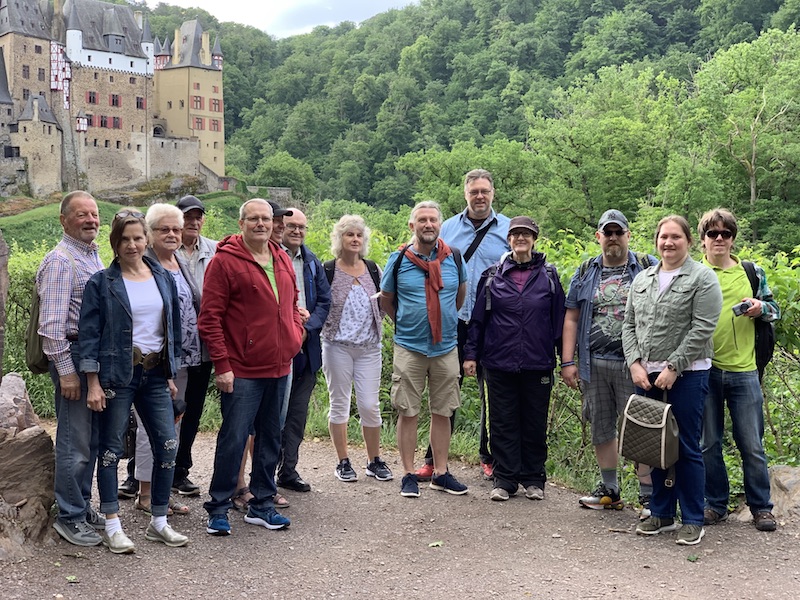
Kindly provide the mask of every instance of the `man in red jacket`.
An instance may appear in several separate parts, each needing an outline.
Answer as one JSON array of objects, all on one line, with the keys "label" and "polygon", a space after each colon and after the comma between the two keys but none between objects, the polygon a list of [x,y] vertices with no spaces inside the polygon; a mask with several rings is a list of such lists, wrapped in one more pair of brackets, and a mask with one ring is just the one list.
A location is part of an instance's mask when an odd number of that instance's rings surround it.
[{"label": "man in red jacket", "polygon": [[251,199],[240,207],[239,234],[228,236],[218,244],[217,252],[206,273],[198,327],[215,367],[215,383],[221,393],[222,426],[219,431],[209,500],[203,505],[209,515],[207,533],[226,537],[231,531],[227,516],[236,489],[238,472],[248,433],[256,432],[250,487],[253,496],[244,522],[272,529],[282,529],[290,525],[289,519],[276,512],[273,500],[276,491],[274,476],[280,449],[280,409],[292,360],[300,349],[304,330],[298,309],[294,270],[288,255],[271,239],[273,211],[266,199]]}]

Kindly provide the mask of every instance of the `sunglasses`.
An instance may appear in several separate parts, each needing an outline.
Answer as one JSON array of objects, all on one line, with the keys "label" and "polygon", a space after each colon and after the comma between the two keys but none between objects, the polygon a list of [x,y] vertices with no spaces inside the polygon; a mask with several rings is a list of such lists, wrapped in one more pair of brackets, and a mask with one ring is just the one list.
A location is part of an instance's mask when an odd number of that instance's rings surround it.
[{"label": "sunglasses", "polygon": [[131,217],[138,219],[143,219],[145,215],[141,212],[133,210],[122,210],[115,214],[114,220],[118,219],[122,219],[126,218]]},{"label": "sunglasses", "polygon": [[723,240],[727,240],[733,237],[733,233],[729,230],[707,230],[704,235],[710,239],[717,239],[720,235]]},{"label": "sunglasses", "polygon": [[622,237],[627,231],[623,229],[605,229],[601,231],[603,235],[608,238],[615,237]]}]

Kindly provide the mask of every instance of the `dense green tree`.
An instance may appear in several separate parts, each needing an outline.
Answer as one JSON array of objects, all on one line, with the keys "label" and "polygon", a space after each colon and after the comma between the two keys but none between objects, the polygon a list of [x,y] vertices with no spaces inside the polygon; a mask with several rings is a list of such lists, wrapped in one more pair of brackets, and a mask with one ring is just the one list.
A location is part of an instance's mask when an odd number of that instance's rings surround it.
[{"label": "dense green tree", "polygon": [[309,201],[315,198],[318,183],[311,166],[282,150],[264,158],[260,161],[251,181],[257,186],[280,187],[287,187],[292,188],[294,199]]}]

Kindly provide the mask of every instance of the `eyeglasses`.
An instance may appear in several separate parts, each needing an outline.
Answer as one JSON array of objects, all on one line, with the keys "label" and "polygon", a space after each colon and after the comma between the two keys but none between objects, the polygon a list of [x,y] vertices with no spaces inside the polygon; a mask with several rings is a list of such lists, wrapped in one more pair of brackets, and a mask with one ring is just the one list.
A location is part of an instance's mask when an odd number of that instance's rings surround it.
[{"label": "eyeglasses", "polygon": [[122,219],[126,218],[131,217],[138,219],[143,219],[145,215],[141,212],[133,210],[129,210],[125,209],[127,210],[122,210],[115,214],[114,220],[118,219]]},{"label": "eyeglasses", "polygon": [[610,230],[606,229],[602,231],[603,235],[608,238],[615,237],[621,237],[625,234],[627,230],[622,229],[618,229]]},{"label": "eyeglasses", "polygon": [[478,189],[476,190],[470,190],[466,193],[471,197],[475,197],[480,196],[478,195],[488,196],[492,194],[494,190],[490,189]]},{"label": "eyeglasses", "polygon": [[707,230],[704,235],[708,238],[714,240],[721,236],[723,240],[727,240],[733,238],[733,233],[729,230]]},{"label": "eyeglasses", "polygon": [[244,220],[245,221],[252,224],[256,224],[261,222],[268,223],[273,221],[273,217],[256,217],[252,216],[250,217],[245,217]]},{"label": "eyeglasses", "polygon": [[307,230],[309,228],[305,225],[289,224],[286,224],[285,227],[290,231],[296,231],[303,232]]},{"label": "eyeglasses", "polygon": [[163,227],[155,228],[155,230],[163,235],[166,235],[170,233],[173,233],[177,235],[182,232],[182,228],[178,227],[167,227]]},{"label": "eyeglasses", "polygon": [[517,231],[511,232],[509,233],[509,237],[535,238],[534,234],[530,231],[525,230],[521,231]]}]

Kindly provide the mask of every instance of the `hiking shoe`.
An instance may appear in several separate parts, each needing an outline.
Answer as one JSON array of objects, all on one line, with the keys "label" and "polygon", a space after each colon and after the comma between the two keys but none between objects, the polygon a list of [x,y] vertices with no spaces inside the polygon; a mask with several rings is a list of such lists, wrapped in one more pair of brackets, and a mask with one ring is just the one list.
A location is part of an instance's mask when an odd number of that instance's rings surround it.
[{"label": "hiking shoe", "polygon": [[277,512],[274,507],[268,507],[265,511],[257,510],[251,506],[244,518],[245,522],[250,524],[259,525],[271,530],[279,530],[289,527],[291,520]]},{"label": "hiking shoe", "polygon": [[699,525],[687,525],[683,525],[678,533],[676,543],[679,545],[695,545],[699,543],[703,537],[705,533],[703,526]]},{"label": "hiking shoe", "polygon": [[135,478],[129,477],[121,483],[118,487],[118,498],[123,499],[131,499],[135,497],[138,491],[139,487],[139,483]]},{"label": "hiking shoe", "polygon": [[590,495],[579,498],[579,505],[582,507],[596,510],[611,509],[620,510],[624,508],[624,503],[620,497],[619,491],[610,490],[604,483],[600,482],[595,489]]},{"label": "hiking shoe", "polygon": [[480,465],[482,472],[483,478],[487,480],[493,480],[493,463],[486,463],[481,460]]},{"label": "hiking shoe", "polygon": [[531,485],[525,488],[525,495],[527,499],[534,500],[544,500],[544,490],[536,485]]},{"label": "hiking shoe", "polygon": [[357,481],[358,477],[355,471],[352,467],[349,458],[346,458],[341,460],[339,464],[336,466],[334,474],[338,480],[345,482],[352,482]]},{"label": "hiking shoe", "polygon": [[417,477],[414,473],[407,473],[402,479],[400,495],[406,497],[419,497],[420,494]]},{"label": "hiking shoe", "polygon": [[423,466],[416,470],[414,474],[415,474],[418,481],[430,481],[432,477],[434,470],[433,463],[430,464],[426,462]]},{"label": "hiking shoe", "polygon": [[640,535],[654,535],[665,532],[675,531],[679,526],[673,518],[661,518],[652,516],[637,525],[635,532]]},{"label": "hiking shoe", "polygon": [[105,518],[101,515],[95,511],[93,507],[89,506],[87,510],[86,517],[86,523],[93,527],[96,530],[105,530]]},{"label": "hiking shoe", "polygon": [[468,487],[462,484],[447,470],[444,474],[432,477],[429,487],[434,490],[447,492],[447,493],[455,495],[462,495],[468,492]]},{"label": "hiking shoe", "polygon": [[206,530],[208,534],[216,536],[227,536],[231,534],[231,528],[227,516],[223,514],[211,515],[208,520]]},{"label": "hiking shoe", "polygon": [[503,488],[497,487],[491,490],[490,499],[494,501],[508,501],[510,496],[508,491]]},{"label": "hiking shoe", "polygon": [[639,515],[640,520],[645,520],[651,516],[650,503],[651,499],[651,495],[639,495],[639,502],[641,509]]},{"label": "hiking shoe", "polygon": [[366,475],[374,478],[380,481],[388,481],[393,479],[393,474],[384,461],[379,457],[375,457],[375,459],[366,466]]},{"label": "hiking shoe", "polygon": [[759,511],[753,516],[756,529],[760,531],[775,531],[777,527],[777,522],[771,511]]},{"label": "hiking shoe", "polygon": [[721,514],[712,509],[708,508],[704,510],[704,525],[714,525],[722,522],[728,519],[728,515],[727,510],[725,513]]},{"label": "hiking shoe", "polygon": [[67,522],[56,520],[52,526],[62,538],[73,545],[87,547],[99,545],[103,539],[87,521]]},{"label": "hiking shoe", "polygon": [[182,479],[174,481],[171,489],[173,493],[177,493],[186,496],[200,496],[200,487],[187,478],[189,477],[183,477]]},{"label": "hiking shoe", "polygon": [[102,532],[102,542],[104,546],[108,547],[111,552],[117,554],[129,554],[135,552],[135,545],[121,529],[109,537],[105,531]]}]

